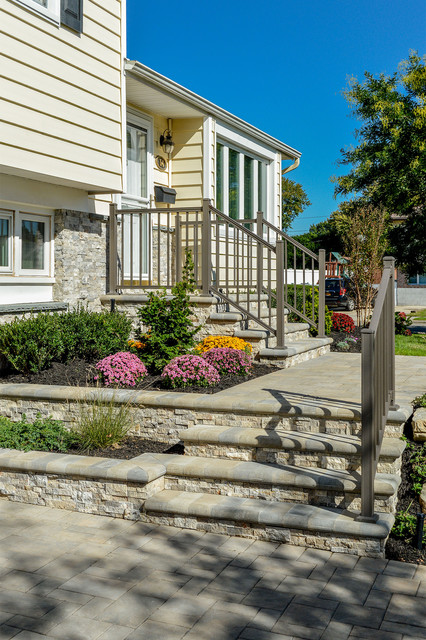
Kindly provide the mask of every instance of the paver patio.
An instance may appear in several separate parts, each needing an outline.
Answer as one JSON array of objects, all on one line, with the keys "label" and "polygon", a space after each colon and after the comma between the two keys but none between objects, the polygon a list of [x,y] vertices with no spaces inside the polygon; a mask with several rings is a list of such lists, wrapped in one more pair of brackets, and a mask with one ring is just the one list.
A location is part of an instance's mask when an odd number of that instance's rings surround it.
[{"label": "paver patio", "polygon": [[426,638],[426,567],[339,554],[299,547],[133,522],[0,500],[0,639],[39,640],[43,639],[80,640],[209,640],[263,640],[368,638],[394,640]]}]

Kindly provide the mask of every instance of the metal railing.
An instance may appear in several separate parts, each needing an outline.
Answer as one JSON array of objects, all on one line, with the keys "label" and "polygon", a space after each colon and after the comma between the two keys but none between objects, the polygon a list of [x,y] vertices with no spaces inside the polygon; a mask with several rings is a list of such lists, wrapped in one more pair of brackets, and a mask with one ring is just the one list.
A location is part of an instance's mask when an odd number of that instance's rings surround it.
[{"label": "metal railing", "polygon": [[[256,225],[256,233],[270,244],[274,245],[282,254],[280,270],[283,270],[283,286],[281,290],[277,285],[276,294],[272,291],[272,296],[277,299],[281,296],[280,305],[285,307],[292,313],[315,329],[320,337],[325,337],[325,250],[320,250],[318,255],[313,252],[263,218],[262,213],[258,213],[256,221],[252,219],[239,221],[246,226]],[[315,313],[316,302],[318,305],[318,317]]]},{"label": "metal railing", "polygon": [[271,244],[260,235],[250,230],[247,225],[231,218],[210,205],[206,205],[203,230],[203,254],[204,258],[203,281],[203,292],[211,291],[228,305],[233,307],[242,313],[247,321],[252,320],[277,338],[277,348],[283,347],[285,338],[284,307],[281,300],[277,299],[276,306],[273,301],[274,288],[283,290],[283,271],[279,266],[282,262],[282,248]]},{"label": "metal railing", "polygon": [[394,281],[395,259],[385,256],[383,273],[369,327],[362,330],[361,379],[361,403],[362,407],[361,452],[361,514],[358,518],[363,521],[376,521],[378,517],[374,513],[374,482],[388,411],[397,408],[395,404],[395,358]]},{"label": "metal railing", "polygon": [[178,208],[162,209],[158,208],[118,209],[116,204],[111,204],[110,208],[109,227],[109,289],[112,294],[122,290],[170,288],[176,282],[180,280],[184,258],[185,247],[190,248],[193,254],[195,275],[196,281],[200,282],[200,240],[199,233],[202,217],[202,208]]},{"label": "metal railing", "polygon": [[[114,203],[110,208],[109,233],[109,289],[112,294],[124,290],[169,288],[181,279],[186,250],[190,250],[194,264],[194,274],[197,285],[204,295],[214,294],[228,307],[232,307],[242,313],[247,324],[251,319],[277,338],[277,348],[285,346],[285,333],[284,312],[285,308],[318,330],[318,335],[324,336],[324,297],[325,251],[320,251],[318,256],[264,219],[260,211],[254,219],[236,221],[213,207],[208,199],[204,199],[201,207],[159,209],[118,209]],[[319,306],[319,320],[315,313],[316,300]]]}]

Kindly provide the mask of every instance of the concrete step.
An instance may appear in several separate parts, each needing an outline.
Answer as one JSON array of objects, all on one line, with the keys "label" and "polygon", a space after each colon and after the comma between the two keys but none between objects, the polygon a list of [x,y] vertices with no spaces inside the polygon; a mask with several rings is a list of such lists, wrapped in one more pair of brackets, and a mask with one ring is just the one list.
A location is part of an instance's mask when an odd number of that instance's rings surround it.
[{"label": "concrete step", "polygon": [[[179,436],[185,445],[185,451],[188,455],[260,462],[270,464],[279,464],[328,469],[356,471],[360,472],[361,462],[361,441],[358,436],[350,435],[318,433],[303,433],[295,431],[221,426],[200,424],[180,432]],[[384,438],[378,465],[378,472],[394,474],[400,472],[401,458],[406,444],[399,438]]]},{"label": "concrete step", "polygon": [[[232,309],[228,311],[219,311],[211,312],[209,317],[212,322],[234,323],[244,320],[246,316],[241,312],[235,309]],[[276,309],[271,309],[269,314],[269,309],[265,308],[261,308],[259,315],[260,319],[276,318]],[[250,312],[256,315],[257,313],[257,308],[251,308]]]},{"label": "concrete step", "polygon": [[315,539],[315,547],[335,551],[373,557],[382,557],[384,553],[384,546],[395,518],[389,513],[379,513],[379,519],[374,524],[356,521],[356,514],[340,509],[333,509],[305,504],[296,504],[288,502],[266,502],[262,500],[175,490],[163,490],[146,500],[141,516],[143,520],[182,527],[272,541],[279,541],[301,546],[310,546]]},{"label": "concrete step", "polygon": [[308,360],[318,357],[329,352],[332,339],[327,337],[323,338],[317,338],[309,337],[288,342],[283,348],[267,348],[259,350],[259,359],[261,363],[269,363],[283,368],[287,368]]},{"label": "concrete step", "polygon": [[[274,465],[255,462],[184,455],[152,454],[152,458],[157,462],[161,462],[166,468],[166,489],[171,489],[221,494],[264,499],[272,502],[279,501],[296,502],[334,507],[338,506],[360,510],[360,477],[359,473],[342,470],[312,468],[289,465]],[[401,478],[393,474],[376,474],[375,484],[376,510],[384,512],[393,511],[396,499],[396,494]]]}]

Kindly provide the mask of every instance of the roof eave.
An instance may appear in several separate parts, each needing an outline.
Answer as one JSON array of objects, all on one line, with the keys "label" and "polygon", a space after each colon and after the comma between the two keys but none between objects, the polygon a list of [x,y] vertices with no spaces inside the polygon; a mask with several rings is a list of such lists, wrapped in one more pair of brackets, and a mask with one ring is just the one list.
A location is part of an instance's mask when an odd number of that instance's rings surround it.
[{"label": "roof eave", "polygon": [[279,151],[290,159],[296,159],[301,157],[301,153],[273,137],[218,106],[170,79],[162,75],[139,62],[125,59],[125,71],[130,73],[147,83],[153,86],[157,87],[194,106],[201,111],[207,116],[213,116],[217,118],[221,121],[253,137],[277,151]]}]

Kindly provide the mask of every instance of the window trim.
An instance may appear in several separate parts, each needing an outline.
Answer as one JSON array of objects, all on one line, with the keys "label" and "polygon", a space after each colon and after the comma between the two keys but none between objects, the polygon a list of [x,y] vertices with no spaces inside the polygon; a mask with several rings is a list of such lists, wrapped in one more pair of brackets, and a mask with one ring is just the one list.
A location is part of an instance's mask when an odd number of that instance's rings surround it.
[{"label": "window trim", "polygon": [[[126,205],[137,206],[145,208],[150,206],[153,194],[154,177],[153,172],[154,165],[153,160],[153,118],[134,109],[128,109],[124,130],[127,130],[127,124],[142,128],[147,131],[147,198],[142,198],[127,192],[127,161],[124,162],[125,167],[125,187],[126,191],[120,196],[120,206]],[[127,142],[125,148],[125,157],[127,160]],[[124,140],[127,140],[126,135]]]},{"label": "window trim", "polygon": [[[11,278],[15,281],[19,278],[19,283],[24,282],[33,282],[46,281],[47,278],[53,281],[54,273],[54,215],[53,211],[40,211],[33,208],[17,209],[8,209],[0,207],[0,217],[10,217],[12,234],[11,241],[11,256],[10,269],[0,268],[0,284],[9,282]],[[45,222],[44,253],[44,269],[21,269],[21,262],[22,250],[21,246],[22,220],[31,220]]]},{"label": "window trim", "polygon": [[9,253],[9,264],[6,266],[0,266],[0,274],[5,275],[9,275],[13,272],[14,256],[14,220],[13,211],[11,211],[0,209],[0,219],[7,219],[9,222],[8,245]]},{"label": "window trim", "polygon": [[[47,276],[51,274],[52,260],[52,215],[35,213],[27,211],[16,211],[15,218],[15,239],[16,247],[15,256],[16,254],[15,271],[16,275],[21,276]],[[25,269],[21,267],[22,253],[22,224],[23,220],[27,220],[45,223],[45,233],[43,249],[44,253],[44,269]]]},{"label": "window trim", "polygon": [[216,177],[215,190],[216,199],[218,194],[217,183],[217,144],[222,145],[222,157],[223,163],[222,182],[223,204],[223,213],[229,216],[229,149],[238,153],[239,193],[240,195],[238,203],[238,219],[245,219],[244,178],[244,163],[245,157],[251,158],[253,162],[252,169],[252,194],[253,207],[251,220],[256,218],[256,213],[259,209],[258,177],[259,173],[259,166],[264,166],[266,170],[265,172],[266,182],[265,188],[266,192],[266,211],[263,211],[264,217],[268,218],[268,213],[271,208],[272,171],[273,165],[273,161],[268,158],[262,157],[255,153],[249,148],[242,148],[233,142],[216,135],[216,149],[215,154],[216,158],[215,179]]},{"label": "window trim", "polygon": [[60,24],[60,0],[47,0],[47,7],[43,6],[34,0],[11,0],[14,2],[22,6],[32,12],[53,22],[59,26]]}]

